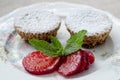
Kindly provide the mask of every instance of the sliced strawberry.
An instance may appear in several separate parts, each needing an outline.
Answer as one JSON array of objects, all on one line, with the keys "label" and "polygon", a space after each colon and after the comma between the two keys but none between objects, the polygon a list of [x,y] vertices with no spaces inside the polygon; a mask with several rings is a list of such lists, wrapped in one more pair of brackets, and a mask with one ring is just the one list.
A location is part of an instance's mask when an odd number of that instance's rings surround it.
[{"label": "sliced strawberry", "polygon": [[88,57],[90,64],[94,63],[95,59],[95,58],[92,52],[90,51],[86,51],[87,54],[89,58]]},{"label": "sliced strawberry", "polygon": [[89,69],[90,61],[89,63],[89,58],[88,54],[86,50],[82,50],[85,57],[86,63],[85,70]]},{"label": "sliced strawberry", "polygon": [[24,67],[29,73],[38,75],[41,74],[45,74],[50,73],[54,71],[58,68],[60,59],[59,57],[55,58],[50,57],[43,54],[39,51],[35,51],[37,52],[33,52],[29,54],[25,57],[24,58],[22,62],[22,63]]},{"label": "sliced strawberry", "polygon": [[88,64],[87,56],[85,55],[87,55],[85,51],[83,50],[79,50],[81,53],[82,59],[80,68],[80,72],[84,71],[86,68],[87,70]]},{"label": "sliced strawberry", "polygon": [[87,61],[85,69],[86,70],[90,69],[89,68],[89,64],[90,65],[88,56],[86,56],[86,61]]},{"label": "sliced strawberry", "polygon": [[77,73],[81,65],[81,55],[80,51],[78,51],[76,52],[71,54],[65,57],[61,65],[58,70],[59,73],[64,76],[69,76]]}]

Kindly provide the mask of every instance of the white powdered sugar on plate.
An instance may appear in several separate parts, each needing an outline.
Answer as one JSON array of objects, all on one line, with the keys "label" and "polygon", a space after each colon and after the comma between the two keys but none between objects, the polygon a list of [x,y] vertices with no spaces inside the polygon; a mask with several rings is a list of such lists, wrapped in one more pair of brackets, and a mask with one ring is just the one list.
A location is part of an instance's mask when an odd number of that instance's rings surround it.
[{"label": "white powdered sugar on plate", "polygon": [[15,17],[14,22],[15,27],[19,28],[20,31],[28,33],[41,33],[48,32],[58,27],[58,26],[60,22],[60,21],[59,17],[55,15],[51,12],[43,10],[36,9],[32,9],[30,10],[26,10],[21,12]]},{"label": "white powdered sugar on plate", "polygon": [[84,29],[85,30],[87,30],[87,36],[91,36],[96,34],[97,32],[99,34],[110,30],[112,27],[112,23],[109,19],[108,16],[100,12],[93,10],[80,10],[76,12],[75,12],[72,14],[68,15],[65,22],[66,22],[67,28],[76,33],[77,32]]}]

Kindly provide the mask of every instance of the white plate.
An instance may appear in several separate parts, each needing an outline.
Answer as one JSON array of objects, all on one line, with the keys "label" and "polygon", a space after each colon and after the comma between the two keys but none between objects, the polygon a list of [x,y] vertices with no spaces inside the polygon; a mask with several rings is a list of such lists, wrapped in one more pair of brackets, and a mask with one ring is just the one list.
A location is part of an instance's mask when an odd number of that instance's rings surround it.
[{"label": "white plate", "polygon": [[[120,33],[119,29],[120,25],[120,20],[116,18],[107,12],[99,10],[89,6],[83,5],[74,4],[57,2],[55,3],[41,3],[32,5],[27,7],[21,8],[20,8],[1,18],[0,19],[0,79],[5,80],[47,80],[119,80],[120,78],[120,36],[119,38]],[[29,52],[33,50],[25,41],[21,39],[19,35],[14,32],[13,24],[14,16],[21,11],[24,10],[31,8],[38,8],[39,6],[39,9],[49,10],[50,11],[62,17],[60,18],[64,19],[66,15],[68,15],[73,12],[82,9],[93,9],[104,13],[110,17],[110,18],[113,22],[113,28],[109,36],[104,44],[97,47],[98,48],[90,49],[95,52],[94,53],[96,58],[95,64],[91,65],[89,70],[83,72],[69,78],[65,78],[61,76],[56,72],[47,75],[43,75],[37,76],[28,74],[24,69],[22,66],[21,61],[24,56]],[[59,31],[57,36],[60,41],[64,44],[66,40],[69,36],[69,34],[66,30],[64,25],[64,21],[63,20],[61,28]]]}]

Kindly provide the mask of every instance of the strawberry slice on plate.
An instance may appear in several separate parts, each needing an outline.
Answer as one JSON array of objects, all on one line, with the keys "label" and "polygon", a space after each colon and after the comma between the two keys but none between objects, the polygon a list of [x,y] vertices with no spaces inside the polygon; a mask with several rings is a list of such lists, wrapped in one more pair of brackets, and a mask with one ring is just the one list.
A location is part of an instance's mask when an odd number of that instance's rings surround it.
[{"label": "strawberry slice on plate", "polygon": [[26,71],[30,72],[29,73],[37,75],[50,73],[53,72],[58,68],[60,60],[60,57],[55,57],[57,58],[53,57],[55,58],[47,56],[40,52],[41,51],[36,51],[34,52],[33,52],[29,54],[25,57],[24,58],[22,62],[23,65]]},{"label": "strawberry slice on plate", "polygon": [[77,73],[79,73],[88,69],[89,69],[89,65],[93,63],[95,59],[93,53],[89,51],[80,49],[80,50],[77,51],[71,54],[66,56],[67,57],[63,57],[61,65],[58,70],[58,74],[59,73],[64,76],[66,77],[69,76],[73,75]]},{"label": "strawberry slice on plate", "polygon": [[79,51],[81,52],[82,60],[81,58],[82,62],[81,60],[81,65],[79,69],[81,70],[78,72],[81,72],[88,68],[89,64],[87,57],[87,55],[86,51],[80,49]]},{"label": "strawberry slice on plate", "polygon": [[80,50],[82,55],[82,61],[81,65],[82,65],[80,69],[80,72],[85,70],[89,69],[90,61],[89,63],[89,58],[88,54],[89,54],[87,50]]},{"label": "strawberry slice on plate", "polygon": [[64,58],[62,59],[64,59],[61,65],[58,70],[58,74],[59,73],[64,76],[70,76],[77,73],[81,65],[81,55],[80,51],[78,51],[69,55]]},{"label": "strawberry slice on plate", "polygon": [[95,58],[94,54],[90,51],[86,51],[90,64],[94,63],[95,59]]}]

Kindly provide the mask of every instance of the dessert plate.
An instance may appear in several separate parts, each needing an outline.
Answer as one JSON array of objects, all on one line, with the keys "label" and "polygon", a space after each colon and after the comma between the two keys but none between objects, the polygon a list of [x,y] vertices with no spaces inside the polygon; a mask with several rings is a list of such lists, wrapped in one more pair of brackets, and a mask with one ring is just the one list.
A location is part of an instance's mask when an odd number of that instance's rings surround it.
[{"label": "dessert plate", "polygon": [[[34,4],[26,7],[20,8],[12,12],[7,15],[0,18],[0,79],[6,80],[10,79],[11,80],[15,80],[19,79],[24,80],[119,80],[120,78],[120,36],[119,38],[120,33],[119,29],[120,25],[120,20],[116,18],[109,13],[86,5],[74,4],[62,2],[57,2],[53,3],[44,3]],[[29,53],[30,52],[36,50],[32,47],[18,35],[15,31],[13,27],[14,19],[17,13],[21,12],[24,10],[28,10],[29,8],[33,8],[37,9],[46,10],[50,11],[61,17],[62,23],[60,30],[58,32],[57,38],[61,41],[63,45],[64,45],[66,41],[70,36],[70,35],[67,31],[64,24],[64,18],[71,13],[82,9],[93,9],[101,12],[109,16],[109,17],[113,22],[113,28],[110,34],[105,43],[93,49],[89,49],[92,51],[93,51],[96,59],[94,64],[90,66],[89,70],[83,72],[73,76],[66,78],[60,75],[56,72],[50,74],[44,75],[36,75],[38,76],[32,75],[30,74],[25,71],[21,63],[23,57]]]}]

